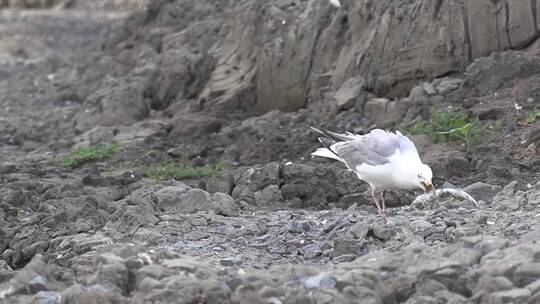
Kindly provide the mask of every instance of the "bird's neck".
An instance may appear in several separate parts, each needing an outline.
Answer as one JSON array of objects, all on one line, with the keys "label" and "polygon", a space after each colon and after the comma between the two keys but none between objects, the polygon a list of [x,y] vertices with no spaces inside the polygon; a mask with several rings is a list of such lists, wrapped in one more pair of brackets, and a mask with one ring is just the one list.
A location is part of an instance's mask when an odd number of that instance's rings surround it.
[{"label": "bird's neck", "polygon": [[418,168],[421,164],[421,162],[411,160],[411,161],[404,162],[392,173],[394,181],[400,188],[404,189],[413,190],[419,187],[416,181],[417,179],[416,175],[418,171]]}]

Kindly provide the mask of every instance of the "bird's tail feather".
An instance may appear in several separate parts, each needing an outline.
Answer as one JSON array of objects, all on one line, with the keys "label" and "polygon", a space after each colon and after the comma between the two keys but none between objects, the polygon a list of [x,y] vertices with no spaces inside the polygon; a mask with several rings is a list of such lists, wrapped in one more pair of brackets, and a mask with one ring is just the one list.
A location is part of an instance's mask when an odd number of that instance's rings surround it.
[{"label": "bird's tail feather", "polygon": [[348,141],[352,139],[348,136],[343,134],[340,134],[326,130],[322,129],[323,130],[310,126],[309,127],[310,129],[318,133],[335,141]]},{"label": "bird's tail feather", "polygon": [[336,154],[330,150],[326,148],[318,148],[318,149],[310,154],[313,156],[315,156],[329,158],[340,161],[342,161],[340,157]]}]

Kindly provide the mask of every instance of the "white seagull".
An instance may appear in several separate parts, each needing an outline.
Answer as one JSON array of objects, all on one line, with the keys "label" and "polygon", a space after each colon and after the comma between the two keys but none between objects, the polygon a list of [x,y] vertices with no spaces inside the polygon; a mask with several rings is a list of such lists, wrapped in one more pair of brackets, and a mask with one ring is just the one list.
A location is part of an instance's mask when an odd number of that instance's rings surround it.
[{"label": "white seagull", "polygon": [[[372,191],[372,197],[380,215],[384,217],[385,205],[383,194],[384,190],[408,190],[421,189],[425,191],[435,190],[432,183],[432,171],[430,167],[422,163],[414,143],[407,137],[403,135],[398,131],[394,133],[378,129],[371,130],[368,134],[360,135],[348,132],[340,134],[311,127],[310,128],[325,137],[319,137],[319,141],[326,147],[317,149],[310,155],[334,159],[343,163],[361,179],[370,184]],[[335,141],[330,145],[325,141],[326,138]],[[382,210],[377,197],[378,195],[382,204]]]},{"label": "white seagull", "polygon": [[341,4],[340,4],[339,0],[329,0],[329,1],[333,6],[337,8],[341,8]]}]

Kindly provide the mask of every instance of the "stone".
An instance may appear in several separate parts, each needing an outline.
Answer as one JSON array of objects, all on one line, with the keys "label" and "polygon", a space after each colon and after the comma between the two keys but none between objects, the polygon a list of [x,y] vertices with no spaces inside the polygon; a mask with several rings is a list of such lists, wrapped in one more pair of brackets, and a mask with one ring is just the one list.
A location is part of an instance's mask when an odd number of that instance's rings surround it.
[{"label": "stone", "polygon": [[492,201],[493,206],[500,210],[517,210],[521,207],[522,203],[525,199],[524,194],[516,191],[515,188],[517,184],[517,181],[514,181],[504,187],[503,190],[496,194]]},{"label": "stone", "polygon": [[10,162],[6,161],[0,161],[0,174],[8,174],[13,173],[16,171],[16,167],[15,163]]},{"label": "stone", "polygon": [[333,257],[333,262],[336,263],[352,262],[353,261],[358,257],[356,254],[346,254],[338,256],[334,258]]},{"label": "stone", "polygon": [[539,278],[534,281],[524,287],[530,290],[532,294],[536,294],[536,293],[540,292],[540,278]]},{"label": "stone", "polygon": [[230,173],[226,172],[219,172],[209,178],[206,184],[205,190],[211,193],[219,192],[228,194],[232,194],[232,190],[234,186],[234,178]]},{"label": "stone", "polygon": [[422,87],[427,94],[430,95],[435,95],[437,92],[433,86],[432,84],[425,82],[423,84],[422,82]]},{"label": "stone", "polygon": [[232,257],[230,258],[225,258],[220,260],[220,264],[223,266],[231,267],[234,266],[238,266],[242,264],[242,259],[237,257]]},{"label": "stone", "polygon": [[476,285],[473,290],[473,294],[486,293],[490,293],[500,291],[509,290],[514,287],[512,282],[507,278],[503,276],[496,276],[494,277],[487,274],[483,274],[479,279]]},{"label": "stone", "polygon": [[157,206],[164,209],[172,208],[176,205],[180,203],[181,195],[185,193],[190,189],[188,186],[181,184],[182,185],[168,186],[164,187],[156,192],[156,197],[158,201]]},{"label": "stone", "polygon": [[356,239],[365,239],[367,236],[369,230],[369,226],[365,223],[361,222],[357,222],[349,228],[348,232]]},{"label": "stone", "polygon": [[533,295],[529,298],[528,304],[540,304],[540,292],[537,293]]},{"label": "stone", "polygon": [[238,208],[233,198],[228,195],[228,194],[217,192],[212,195],[201,189],[193,189],[181,184],[175,186],[168,186],[163,188],[156,192],[157,202],[157,206],[165,210],[175,211],[180,213],[191,214],[200,211],[204,211],[213,210],[220,214],[229,215],[234,215],[238,213]]},{"label": "stone", "polygon": [[53,291],[40,291],[35,295],[35,299],[36,299],[34,303],[45,304],[52,304],[61,303],[61,295],[59,292]]},{"label": "stone", "polygon": [[513,279],[514,284],[518,287],[523,287],[537,280],[540,276],[540,263],[525,263],[520,265],[516,268],[514,272]]},{"label": "stone", "polygon": [[540,205],[540,182],[537,182],[532,188],[527,191],[527,201],[528,205]]},{"label": "stone", "polygon": [[472,266],[478,263],[482,255],[480,251],[475,249],[467,248],[459,248],[459,249],[450,255],[450,258],[463,264],[466,265]]},{"label": "stone", "polygon": [[255,204],[256,201],[254,192],[246,185],[242,184],[243,185],[239,185],[235,186],[232,192],[232,197],[237,200],[242,201],[244,201],[250,204]]},{"label": "stone", "polygon": [[70,287],[64,290],[61,294],[61,304],[89,304],[112,303],[124,303],[126,302],[125,298],[121,295],[111,290],[98,285],[94,285],[86,287],[84,287],[76,283]]},{"label": "stone", "polygon": [[356,239],[349,237],[338,236],[334,241],[334,256],[340,256],[350,254],[359,254],[363,249],[367,242],[365,239]]},{"label": "stone", "polygon": [[383,241],[386,241],[391,239],[396,233],[396,229],[393,227],[389,227],[388,225],[380,223],[377,223],[373,228],[373,232],[376,237]]},{"label": "stone", "polygon": [[99,105],[99,112],[95,113],[82,111],[75,115],[76,127],[79,130],[86,130],[97,125],[104,126],[110,126],[137,122],[147,115],[149,106],[144,98],[145,82],[142,78],[136,77],[131,77],[117,78],[108,76],[103,79],[101,86],[90,94],[85,102],[90,104]]},{"label": "stone", "polygon": [[196,272],[199,269],[204,268],[202,264],[194,259],[190,257],[184,257],[180,258],[164,260],[162,264],[164,267],[177,270],[181,270],[192,273]]},{"label": "stone", "polygon": [[249,168],[243,172],[243,174],[235,181],[236,187],[242,186],[247,187],[253,192],[260,191],[266,188],[271,185],[280,185],[280,173],[281,169],[279,164],[274,162],[265,165]]},{"label": "stone", "polygon": [[364,194],[358,193],[351,193],[353,194],[348,194],[341,197],[337,203],[337,207],[341,208],[346,209],[355,204],[359,206],[368,206],[372,204],[372,203]]},{"label": "stone", "polygon": [[306,259],[312,259],[317,257],[321,255],[322,253],[320,246],[317,244],[309,244],[311,245],[307,245],[300,249],[300,251]]},{"label": "stone", "polygon": [[333,288],[336,284],[337,282],[335,278],[326,274],[322,273],[319,274],[314,276],[308,277],[305,281],[305,286],[309,289],[316,289]]},{"label": "stone", "polygon": [[334,96],[337,105],[339,109],[345,110],[350,108],[354,106],[363,88],[365,80],[360,77],[353,77],[346,81],[339,89]]},{"label": "stone", "polygon": [[[497,52],[485,57],[478,58],[469,65],[466,70],[467,75],[465,79],[464,86],[471,86],[475,88],[479,94],[486,94],[491,93],[518,75],[522,77],[533,74],[538,68],[538,59],[523,51],[505,51],[503,52]],[[486,75],[496,75],[496,77],[489,77]]]},{"label": "stone", "polygon": [[502,190],[502,187],[488,184],[481,182],[477,182],[462,189],[469,194],[478,201],[482,200],[486,202],[490,201],[494,196]]},{"label": "stone", "polygon": [[99,264],[96,276],[93,281],[94,283],[106,286],[119,288],[120,291],[123,292],[127,291],[129,283],[129,273],[127,268],[124,263],[116,262],[112,262],[114,263]]},{"label": "stone", "polygon": [[213,194],[212,199],[215,204],[218,204],[213,207],[213,210],[218,214],[219,214],[227,216],[237,216],[239,212],[239,209],[233,198],[229,195],[225,193],[217,192]]},{"label": "stone", "polygon": [[149,264],[151,265],[146,265],[137,270],[137,274],[136,274],[138,282],[144,278],[152,278],[158,280],[160,280],[168,275],[168,273],[167,269],[160,265],[156,264]]},{"label": "stone", "polygon": [[423,237],[426,237],[432,234],[433,234],[433,229],[434,225],[427,221],[422,219],[411,221],[411,225],[415,234],[418,234]]},{"label": "stone", "polygon": [[216,118],[200,115],[195,115],[193,113],[189,114],[179,114],[173,118],[172,126],[172,130],[169,136],[173,138],[180,138],[186,136],[201,136],[209,134],[218,132],[220,129],[222,124],[220,120]]},{"label": "stone", "polygon": [[255,192],[254,195],[256,204],[260,206],[266,206],[277,205],[283,201],[283,197],[280,189],[278,185],[269,185],[263,189]]},{"label": "stone", "polygon": [[439,94],[444,95],[446,95],[451,92],[454,91],[460,87],[463,81],[462,79],[456,78],[451,78],[446,77],[442,78],[438,78],[432,83]]},{"label": "stone", "polygon": [[527,303],[531,294],[530,290],[523,288],[518,289],[513,289],[502,291],[495,292],[488,295],[486,301],[483,301],[483,303]]},{"label": "stone", "polygon": [[13,271],[13,270],[5,261],[0,259],[0,273],[9,272]]},{"label": "stone", "polygon": [[379,126],[386,126],[390,124],[396,120],[400,113],[400,108],[399,110],[395,101],[390,101],[385,98],[374,98],[368,101],[367,101],[364,107],[364,114],[371,122],[375,123]]}]

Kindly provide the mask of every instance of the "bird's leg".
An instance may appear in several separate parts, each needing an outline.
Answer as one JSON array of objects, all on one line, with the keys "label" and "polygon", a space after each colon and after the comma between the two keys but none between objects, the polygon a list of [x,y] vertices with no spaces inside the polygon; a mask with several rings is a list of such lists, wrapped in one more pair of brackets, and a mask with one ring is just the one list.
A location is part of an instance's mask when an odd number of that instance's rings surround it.
[{"label": "bird's leg", "polygon": [[372,190],[372,197],[374,201],[377,208],[378,213],[382,216],[384,217],[384,213],[380,206],[380,205],[376,196],[376,191],[373,187]]},{"label": "bird's leg", "polygon": [[382,190],[381,193],[382,209],[383,213],[385,213],[385,205],[384,194],[384,190]]}]

